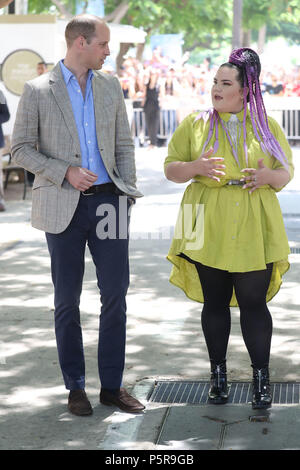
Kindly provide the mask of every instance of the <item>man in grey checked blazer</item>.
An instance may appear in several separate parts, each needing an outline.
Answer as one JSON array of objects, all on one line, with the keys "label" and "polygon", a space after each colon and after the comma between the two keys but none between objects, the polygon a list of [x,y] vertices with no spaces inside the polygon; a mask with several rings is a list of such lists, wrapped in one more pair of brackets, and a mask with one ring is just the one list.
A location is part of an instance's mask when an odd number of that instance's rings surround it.
[{"label": "man in grey checked blazer", "polygon": [[[104,213],[98,207],[113,207],[117,225],[124,215],[118,213],[125,205],[127,221],[129,207],[136,197],[142,197],[136,186],[136,176],[133,146],[122,91],[117,78],[99,72],[109,52],[110,31],[107,25],[99,18],[92,15],[78,15],[69,22],[66,28],[67,53],[65,59],[57,64],[53,70],[25,84],[23,95],[20,100],[12,138],[12,155],[18,164],[35,174],[32,197],[32,227],[45,231],[50,254],[55,306],[55,328],[59,359],[66,388],[70,391],[68,399],[68,409],[76,415],[88,415],[92,413],[92,408],[85,392],[85,367],[79,307],[84,269],[84,259],[85,245],[89,246],[96,269],[101,301],[98,354],[99,373],[101,382],[100,402],[107,405],[115,405],[125,411],[138,412],[145,408],[122,387],[122,377],[124,366],[126,326],[126,295],[129,283],[128,254],[128,235],[111,237],[99,236],[97,227]],[[94,155],[88,149],[91,142],[89,134],[95,142]]]}]

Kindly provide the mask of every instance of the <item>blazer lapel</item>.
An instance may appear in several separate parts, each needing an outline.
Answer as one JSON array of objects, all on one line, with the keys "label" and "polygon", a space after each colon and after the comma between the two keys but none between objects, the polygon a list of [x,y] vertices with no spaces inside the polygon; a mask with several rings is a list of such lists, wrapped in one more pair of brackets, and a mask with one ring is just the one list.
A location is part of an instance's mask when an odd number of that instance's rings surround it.
[{"label": "blazer lapel", "polygon": [[112,113],[110,106],[113,104],[109,89],[107,89],[105,81],[100,74],[94,72],[94,75],[92,83],[95,116],[97,137],[102,159],[107,169],[110,165],[108,155],[105,151],[105,147],[104,143],[107,138],[107,127],[109,124]]},{"label": "blazer lapel", "polygon": [[65,122],[68,129],[74,141],[77,150],[80,155],[81,151],[80,146],[76,124],[74,117],[71,103],[69,98],[68,91],[63,78],[60,67],[59,62],[55,67],[50,73],[49,82],[51,90],[54,96],[58,106],[64,117]]},{"label": "blazer lapel", "polygon": [[94,103],[94,108],[96,123],[97,133],[102,131],[104,129],[101,129],[101,123],[103,126],[103,123],[105,118],[104,97],[105,93],[104,86],[100,77],[94,74],[94,76],[92,82],[93,97]]}]

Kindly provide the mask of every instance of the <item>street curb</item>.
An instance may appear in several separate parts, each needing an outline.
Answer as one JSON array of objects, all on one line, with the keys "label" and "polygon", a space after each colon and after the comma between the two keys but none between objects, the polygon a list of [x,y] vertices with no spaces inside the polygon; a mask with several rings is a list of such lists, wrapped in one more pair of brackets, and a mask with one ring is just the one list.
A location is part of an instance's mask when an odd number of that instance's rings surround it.
[{"label": "street curb", "polygon": [[[115,411],[109,419],[111,422],[107,429],[102,443],[97,447],[102,450],[128,450],[128,448],[134,444],[140,427],[146,415],[147,409],[145,412],[140,414],[125,413],[120,411]],[[132,395],[145,405],[147,404],[147,400],[154,386],[154,379],[147,379],[136,384],[131,392]]]}]

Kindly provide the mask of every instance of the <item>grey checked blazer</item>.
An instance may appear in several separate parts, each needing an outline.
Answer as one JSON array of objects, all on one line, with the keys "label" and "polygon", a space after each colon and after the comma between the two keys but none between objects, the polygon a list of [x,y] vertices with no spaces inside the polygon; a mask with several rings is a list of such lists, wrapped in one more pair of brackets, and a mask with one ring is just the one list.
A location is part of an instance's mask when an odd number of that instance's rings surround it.
[{"label": "grey checked blazer", "polygon": [[[65,178],[66,169],[70,166],[81,166],[81,150],[75,121],[67,89],[58,63],[53,70],[26,83],[19,104],[12,137],[12,155],[17,164],[23,167],[36,175],[33,186],[32,205],[32,224],[35,228],[52,233],[59,233],[65,230],[71,221],[79,200],[80,194]],[[143,196],[136,188],[136,174],[133,143],[131,137],[123,95],[118,79],[100,72],[94,72],[93,85],[93,90],[97,137],[99,147],[104,164],[111,179],[120,190],[133,197]]]}]

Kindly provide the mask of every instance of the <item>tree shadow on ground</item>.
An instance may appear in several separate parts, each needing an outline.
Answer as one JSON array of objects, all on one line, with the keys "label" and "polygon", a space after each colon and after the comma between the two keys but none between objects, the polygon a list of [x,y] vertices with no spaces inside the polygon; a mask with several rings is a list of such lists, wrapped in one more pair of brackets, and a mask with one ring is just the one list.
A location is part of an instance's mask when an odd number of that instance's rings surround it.
[{"label": "tree shadow on ground", "polygon": [[[1,424],[0,439],[0,449],[44,448],[61,449],[96,448],[104,437],[106,427],[104,423],[114,411],[98,405],[99,382],[97,360],[97,351],[100,302],[95,273],[95,269],[87,250],[86,267],[81,304],[81,319],[86,361],[86,389],[95,408],[93,418],[83,421],[66,413],[66,403],[67,393],[63,385],[57,357],[53,320],[53,291],[51,282],[49,257],[43,233],[32,237],[1,253],[0,305],[1,315],[0,354],[1,402],[0,415]],[[128,294],[127,350],[124,383],[129,388],[148,377],[154,380],[163,377],[201,379],[209,377],[209,364],[201,326],[201,305],[186,298],[184,293],[168,282],[171,266],[166,259],[170,240],[136,240],[130,242],[131,283]],[[271,367],[272,378],[282,381],[289,380],[298,380],[299,358],[300,306],[297,294],[300,266],[299,255],[293,255],[291,268],[286,275],[280,292],[270,303],[274,321],[274,330]],[[250,380],[252,371],[240,330],[238,309],[232,309],[232,327],[228,355],[228,370],[230,380]],[[166,192],[177,195],[184,189],[169,185],[166,190],[161,169],[145,169],[142,189],[157,198],[158,207]],[[21,211],[18,217],[28,221],[28,214]],[[8,217],[7,223],[16,222],[15,217]]]}]

